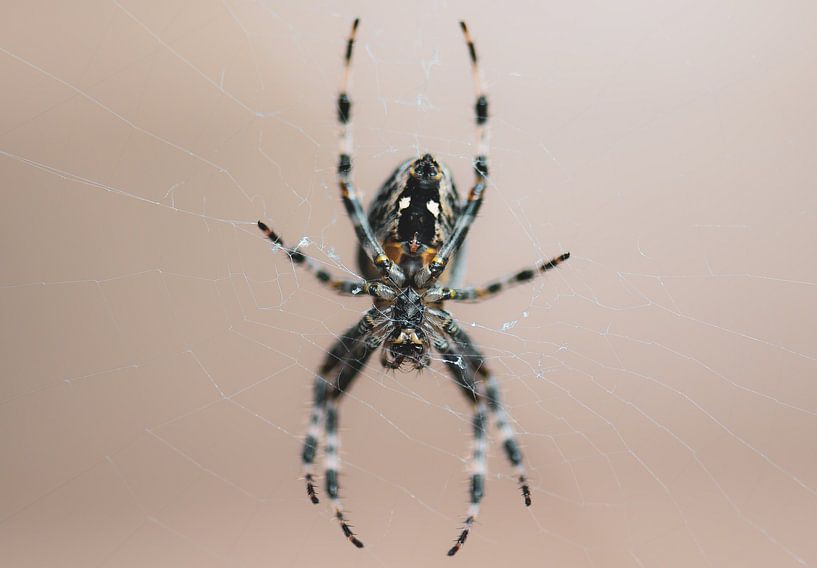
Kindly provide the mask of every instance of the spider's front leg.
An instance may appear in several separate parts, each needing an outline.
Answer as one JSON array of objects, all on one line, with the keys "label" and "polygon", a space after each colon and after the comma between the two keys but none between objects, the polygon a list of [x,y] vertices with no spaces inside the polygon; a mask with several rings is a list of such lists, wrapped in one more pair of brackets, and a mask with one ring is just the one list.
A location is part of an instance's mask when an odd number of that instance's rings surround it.
[{"label": "spider's front leg", "polygon": [[507,459],[513,467],[524,502],[526,506],[531,506],[531,495],[522,455],[513,426],[501,400],[499,382],[489,369],[484,356],[474,342],[458,324],[451,314],[443,310],[434,310],[434,314],[441,319],[441,326],[462,355],[463,363],[470,369],[474,376],[474,382],[479,385],[484,382],[485,386],[484,390],[489,409],[493,416],[502,441],[502,446]]},{"label": "spider's front leg", "polygon": [[302,458],[307,494],[313,504],[319,502],[315,486],[313,466],[318,447],[318,441],[323,430],[326,442],[324,452],[325,489],[333,508],[333,512],[346,538],[356,546],[362,548],[363,544],[352,531],[343,511],[338,477],[340,466],[338,424],[338,403],[353,381],[363,369],[372,353],[382,340],[377,334],[377,327],[385,315],[374,307],[354,326],[338,339],[328,354],[315,379],[313,404],[310,416],[309,426],[302,450]]},{"label": "spider's front leg", "polygon": [[469,505],[463,529],[448,552],[449,557],[455,555],[464,544],[473,526],[479,512],[481,501],[484,495],[488,443],[486,433],[487,411],[486,397],[483,384],[477,378],[470,367],[465,362],[465,357],[447,341],[442,339],[437,342],[437,347],[444,363],[452,373],[456,382],[473,405],[472,427],[473,431],[473,445],[471,463],[471,472],[469,492]]}]

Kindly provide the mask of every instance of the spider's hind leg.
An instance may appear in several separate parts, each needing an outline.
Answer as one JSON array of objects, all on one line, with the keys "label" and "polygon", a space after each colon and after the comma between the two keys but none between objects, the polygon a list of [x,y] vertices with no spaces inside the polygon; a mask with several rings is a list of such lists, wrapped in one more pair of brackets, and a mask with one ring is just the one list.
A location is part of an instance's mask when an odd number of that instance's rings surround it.
[{"label": "spider's hind leg", "polygon": [[478,146],[476,155],[474,159],[474,167],[478,178],[487,177],[487,164],[489,148],[488,113],[488,99],[485,93],[485,86],[475,46],[470,31],[465,22],[461,20],[460,25],[469,50],[474,84],[476,92],[475,114],[478,138]]},{"label": "spider's hind leg", "polygon": [[473,162],[475,181],[449,238],[427,266],[426,266],[414,276],[415,286],[426,288],[434,283],[463,244],[481,206],[488,183],[488,155],[489,151],[488,108],[488,101],[474,43],[467,25],[461,20],[460,25],[468,47],[476,91],[475,115],[478,139],[477,149]]},{"label": "spider's hind leg", "polygon": [[339,156],[337,170],[337,180],[341,193],[341,197],[348,216],[352,222],[359,243],[366,253],[374,266],[376,266],[381,276],[389,279],[399,285],[405,281],[405,276],[402,270],[389,259],[380,243],[376,238],[365,214],[357,192],[351,179],[352,165],[352,151],[351,112],[352,102],[348,94],[348,88],[352,57],[359,20],[355,19],[348,37],[344,61],[344,67],[337,102],[337,116],[340,128]]},{"label": "spider's hind leg", "polygon": [[359,18],[355,18],[348,38],[344,60],[344,67],[337,102],[337,118],[340,125],[340,137],[339,148],[338,177],[348,177],[351,172],[352,166],[351,158],[352,146],[351,126],[350,122],[352,102],[348,94],[348,87],[351,68],[351,61],[357,30],[359,23]]}]

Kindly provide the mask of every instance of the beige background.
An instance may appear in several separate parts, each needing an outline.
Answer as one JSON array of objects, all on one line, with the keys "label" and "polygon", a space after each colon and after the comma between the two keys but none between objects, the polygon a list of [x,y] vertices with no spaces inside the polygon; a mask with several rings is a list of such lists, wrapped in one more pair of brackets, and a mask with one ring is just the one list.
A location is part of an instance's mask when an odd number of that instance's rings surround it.
[{"label": "beige background", "polygon": [[[813,2],[520,2],[500,10],[497,3],[417,2],[395,4],[120,1],[109,2],[5,2],[0,19],[0,171],[2,175],[0,453],[0,558],[13,567],[356,566],[776,567],[817,565],[817,347],[814,331],[817,301],[815,148],[817,141],[817,12]],[[366,308],[366,300],[336,298],[271,251],[253,225],[260,217],[339,273],[354,271],[353,236],[333,182],[336,146],[333,106],[345,35],[355,15],[362,17],[353,84],[357,179],[369,198],[399,160],[429,149],[451,165],[462,189],[470,183],[473,89],[457,19],[470,21],[484,64],[493,113],[492,187],[470,238],[469,283],[480,282],[568,249],[574,257],[556,273],[480,306],[452,306],[486,351],[503,384],[533,478],[534,505],[526,511],[500,452],[492,450],[486,500],[476,529],[458,558],[444,558],[466,508],[467,407],[442,370],[393,375],[372,364],[342,406],[343,495],[366,548],[360,552],[345,542],[325,506],[312,507],[304,495],[298,458],[314,369],[332,340]]]}]

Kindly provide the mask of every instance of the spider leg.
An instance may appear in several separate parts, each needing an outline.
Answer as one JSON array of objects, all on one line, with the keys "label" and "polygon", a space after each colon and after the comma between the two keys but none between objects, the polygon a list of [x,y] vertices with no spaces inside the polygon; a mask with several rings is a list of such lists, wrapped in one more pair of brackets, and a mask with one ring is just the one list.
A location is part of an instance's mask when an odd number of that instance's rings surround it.
[{"label": "spider leg", "polygon": [[324,461],[325,479],[325,489],[332,505],[334,515],[347,539],[360,549],[364,544],[355,536],[344,514],[339,495],[338,471],[340,467],[338,426],[338,402],[364,367],[372,353],[382,340],[375,332],[384,315],[376,308],[372,308],[356,325],[351,328],[333,345],[315,379],[313,404],[309,426],[302,453],[302,459],[308,495],[312,503],[318,503],[313,474],[313,466],[322,425],[325,435]]},{"label": "spider leg", "polygon": [[340,466],[340,461],[338,450],[340,444],[337,432],[337,422],[338,414],[336,400],[328,400],[326,407],[326,436],[325,459],[326,490],[332,504],[335,517],[338,521],[345,537],[358,548],[363,548],[363,544],[352,531],[348,520],[345,516],[339,496],[339,488],[338,473]]},{"label": "spider leg", "polygon": [[474,165],[477,176],[481,175],[487,177],[487,161],[489,150],[488,109],[488,100],[485,94],[485,86],[474,43],[469,30],[465,22],[460,20],[460,25],[469,50],[474,84],[477,92],[476,96],[475,111],[478,139],[478,148],[474,161]]},{"label": "spider leg", "polygon": [[[360,244],[382,276],[400,287],[405,281],[405,276],[401,268],[389,259],[382,246],[376,239],[367,219],[356,191],[348,178],[339,180],[342,198],[348,215],[353,224],[356,235]],[[344,174],[338,176],[343,178]]]},{"label": "spider leg", "polygon": [[338,175],[351,173],[351,167],[352,139],[350,117],[351,101],[348,95],[348,87],[351,70],[351,61],[356,34],[359,23],[359,18],[355,18],[347,42],[343,70],[337,103],[337,115],[340,126],[339,153]]},{"label": "spider leg", "polygon": [[473,445],[471,463],[471,472],[469,490],[469,505],[463,528],[456,539],[454,544],[448,551],[449,556],[455,555],[464,544],[476,520],[484,494],[487,448],[486,425],[488,408],[483,384],[476,376],[471,368],[465,363],[463,354],[444,340],[436,344],[444,362],[454,377],[455,381],[473,405],[473,416],[472,420],[473,436]]},{"label": "spider leg", "polygon": [[484,84],[474,43],[469,30],[465,22],[461,20],[460,25],[468,46],[474,80],[477,92],[477,101],[475,105],[476,122],[478,133],[478,149],[474,160],[475,182],[470,191],[467,202],[460,215],[449,239],[438,252],[427,266],[417,273],[415,277],[415,284],[421,288],[426,288],[441,275],[453,255],[460,249],[481,206],[488,181],[488,153],[489,149],[488,110],[488,100],[485,94]]},{"label": "spider leg", "polygon": [[300,266],[313,273],[319,282],[329,287],[339,294],[353,296],[368,295],[384,299],[390,299],[395,296],[394,291],[388,286],[378,281],[356,280],[341,280],[334,277],[328,272],[322,268],[320,264],[312,258],[303,254],[299,251],[285,246],[279,236],[263,222],[258,221],[258,226],[267,238],[283,250],[294,264]]},{"label": "spider leg", "polygon": [[343,70],[337,103],[337,116],[340,127],[339,158],[337,172],[337,179],[345,209],[353,224],[359,243],[383,276],[389,278],[399,286],[406,280],[403,271],[388,258],[382,246],[377,240],[365,214],[356,190],[350,178],[352,167],[352,158],[351,110],[352,102],[348,95],[348,88],[353,50],[359,19],[355,19],[347,41]]},{"label": "spider leg", "polygon": [[501,438],[504,452],[513,469],[526,506],[530,506],[532,502],[527,478],[523,462],[522,454],[517,441],[514,429],[500,398],[499,384],[495,376],[484,367],[480,367],[487,376],[486,394],[489,408],[495,417],[495,422]]},{"label": "spider leg", "polygon": [[538,275],[554,268],[571,257],[568,252],[536,266],[524,269],[512,275],[497,280],[493,282],[479,287],[461,288],[440,288],[431,290],[425,297],[428,302],[444,301],[448,300],[455,301],[480,301],[495,296],[503,290],[520,283],[529,281]]},{"label": "spider leg", "polygon": [[315,378],[313,386],[313,403],[310,415],[308,428],[301,453],[301,457],[307,495],[313,504],[319,504],[319,499],[315,490],[313,465],[321,435],[325,411],[327,383],[320,375]]},{"label": "spider leg", "polygon": [[[507,459],[513,467],[525,505],[530,507],[531,503],[530,490],[521,452],[512,423],[501,401],[500,388],[498,381],[488,367],[484,356],[474,342],[459,326],[454,318],[443,310],[434,310],[434,315],[442,318],[442,327],[447,335],[452,339],[460,353],[463,364],[467,365],[475,377],[474,382],[478,384],[485,383],[484,393],[487,400],[488,408],[493,416],[502,441],[502,446]],[[466,398],[473,399],[473,395],[466,392]],[[455,379],[459,384],[459,379],[455,374]]]}]

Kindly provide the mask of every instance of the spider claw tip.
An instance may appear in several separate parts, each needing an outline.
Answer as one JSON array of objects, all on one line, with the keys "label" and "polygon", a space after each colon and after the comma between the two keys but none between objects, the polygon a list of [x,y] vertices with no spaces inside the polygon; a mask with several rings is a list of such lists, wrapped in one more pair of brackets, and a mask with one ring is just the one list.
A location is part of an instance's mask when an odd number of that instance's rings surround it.
[{"label": "spider claw tip", "polygon": [[532,502],[531,495],[529,487],[525,482],[526,480],[521,477],[520,482],[524,484],[521,486],[522,494],[526,508],[530,506]]}]

